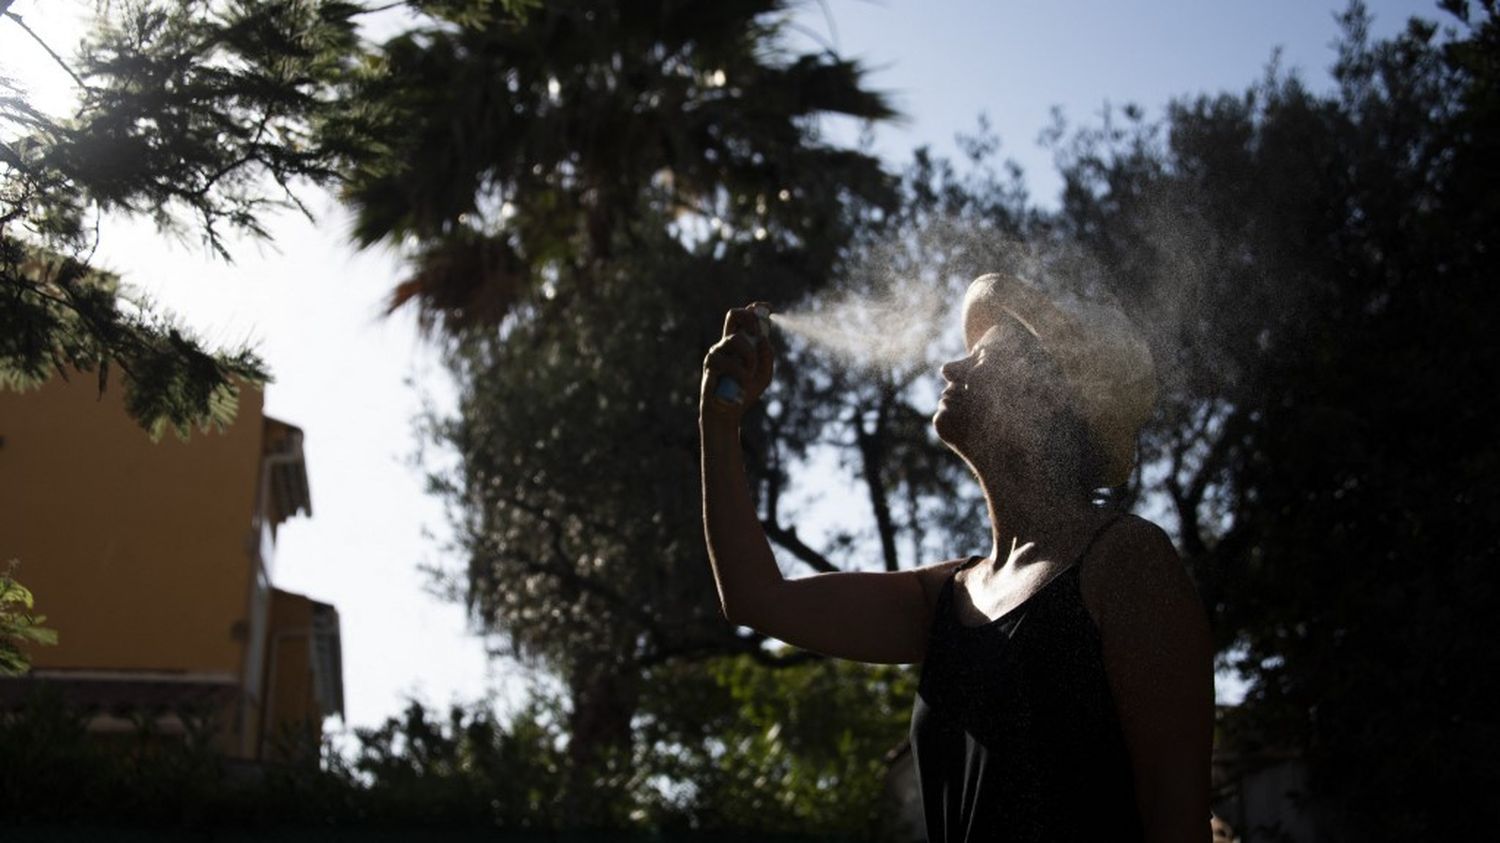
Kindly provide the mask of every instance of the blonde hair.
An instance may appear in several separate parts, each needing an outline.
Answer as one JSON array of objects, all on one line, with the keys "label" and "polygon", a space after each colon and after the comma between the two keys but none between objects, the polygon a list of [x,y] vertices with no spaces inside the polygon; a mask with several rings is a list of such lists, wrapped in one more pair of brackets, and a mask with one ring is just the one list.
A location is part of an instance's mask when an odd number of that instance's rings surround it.
[{"label": "blonde hair", "polygon": [[971,347],[988,328],[1007,318],[1015,320],[1038,341],[1040,347],[1058,367],[1082,424],[1083,440],[1080,445],[1086,463],[1093,457],[1102,457],[1103,469],[1099,474],[1100,486],[1119,486],[1127,482],[1134,466],[1138,433],[1154,410],[1156,391],[1154,364],[1146,342],[1122,311],[1104,303],[1046,294],[1035,285],[1010,275],[994,273],[978,277],[968,288],[963,305],[965,342]]}]

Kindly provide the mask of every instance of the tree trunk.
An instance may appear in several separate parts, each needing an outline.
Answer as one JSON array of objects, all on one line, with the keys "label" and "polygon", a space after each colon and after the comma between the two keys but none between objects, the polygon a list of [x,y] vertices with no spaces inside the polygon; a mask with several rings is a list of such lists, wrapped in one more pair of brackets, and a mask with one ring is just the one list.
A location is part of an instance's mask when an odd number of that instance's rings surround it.
[{"label": "tree trunk", "polygon": [[873,431],[866,431],[862,419],[856,418],[854,424],[857,445],[861,455],[863,476],[868,490],[881,547],[885,570],[891,573],[900,569],[896,539],[896,526],[890,510],[890,495],[881,473],[885,457],[884,436],[884,406],[878,411]]},{"label": "tree trunk", "polygon": [[620,663],[614,657],[600,655],[585,658],[574,666],[568,678],[572,707],[568,725],[569,738],[564,821],[567,826],[578,828],[603,828],[618,827],[627,822],[629,810],[627,784],[631,775],[633,740],[631,723],[639,701],[639,671],[634,664]]}]

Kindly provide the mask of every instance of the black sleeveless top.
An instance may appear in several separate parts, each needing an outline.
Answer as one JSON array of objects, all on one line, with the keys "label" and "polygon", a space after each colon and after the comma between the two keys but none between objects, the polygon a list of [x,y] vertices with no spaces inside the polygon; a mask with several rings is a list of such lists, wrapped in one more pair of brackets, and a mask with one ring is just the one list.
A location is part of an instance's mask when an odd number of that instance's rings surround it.
[{"label": "black sleeveless top", "polygon": [[[1128,754],[1105,673],[1099,633],[1082,601],[1078,566],[1113,519],[1098,531],[1076,561],[1016,608],[989,623],[972,627],[960,624],[953,602],[954,577],[949,576],[938,599],[912,716],[910,739],[930,843],[1010,841],[1134,841],[1143,839]],[[978,556],[954,571],[974,565]]]}]

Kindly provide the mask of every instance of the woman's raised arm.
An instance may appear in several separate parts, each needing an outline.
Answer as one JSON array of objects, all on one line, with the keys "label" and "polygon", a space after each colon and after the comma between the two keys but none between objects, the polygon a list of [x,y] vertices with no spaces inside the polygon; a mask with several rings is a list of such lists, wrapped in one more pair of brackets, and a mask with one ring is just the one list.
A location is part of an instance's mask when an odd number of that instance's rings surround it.
[{"label": "woman's raised arm", "polygon": [[[723,337],[706,356],[700,396],[701,466],[705,537],[723,612],[730,622],[748,627],[798,647],[853,660],[881,663],[913,663],[922,660],[936,589],[955,562],[892,573],[832,573],[788,580],[781,575],[750,495],[744,470],[739,434],[740,418],[769,385],[774,364],[769,341],[758,337],[759,327],[751,307],[728,312]],[[738,404],[723,401],[713,395],[719,378],[730,374],[742,385],[743,398]]]}]

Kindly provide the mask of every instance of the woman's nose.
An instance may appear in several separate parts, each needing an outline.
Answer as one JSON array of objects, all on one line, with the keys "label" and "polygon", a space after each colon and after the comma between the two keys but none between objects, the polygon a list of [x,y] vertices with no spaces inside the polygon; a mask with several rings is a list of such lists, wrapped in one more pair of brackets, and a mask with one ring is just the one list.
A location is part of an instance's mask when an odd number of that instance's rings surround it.
[{"label": "woman's nose", "polygon": [[961,369],[962,360],[955,360],[944,364],[940,368],[940,374],[947,382],[957,382]]}]

